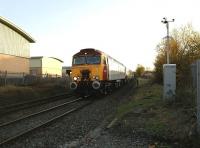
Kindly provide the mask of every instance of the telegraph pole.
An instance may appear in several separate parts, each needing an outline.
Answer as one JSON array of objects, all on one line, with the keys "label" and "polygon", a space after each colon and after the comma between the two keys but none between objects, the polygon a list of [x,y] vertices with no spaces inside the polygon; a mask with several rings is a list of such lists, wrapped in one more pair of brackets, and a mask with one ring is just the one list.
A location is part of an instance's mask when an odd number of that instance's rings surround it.
[{"label": "telegraph pole", "polygon": [[161,22],[165,24],[166,24],[167,32],[167,64],[170,64],[170,60],[169,56],[170,48],[169,35],[169,22],[174,22],[175,20],[176,19],[168,20],[167,19],[165,16]]}]

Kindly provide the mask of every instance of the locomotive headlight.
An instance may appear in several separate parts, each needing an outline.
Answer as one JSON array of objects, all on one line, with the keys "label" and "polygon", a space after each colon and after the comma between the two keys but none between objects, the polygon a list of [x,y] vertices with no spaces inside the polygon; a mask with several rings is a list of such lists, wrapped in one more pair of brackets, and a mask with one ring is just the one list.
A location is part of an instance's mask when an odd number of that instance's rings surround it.
[{"label": "locomotive headlight", "polygon": [[76,82],[77,78],[78,77],[73,77],[73,81],[74,79]]},{"label": "locomotive headlight", "polygon": [[98,80],[100,78],[97,76],[93,76],[93,80],[94,79]]}]

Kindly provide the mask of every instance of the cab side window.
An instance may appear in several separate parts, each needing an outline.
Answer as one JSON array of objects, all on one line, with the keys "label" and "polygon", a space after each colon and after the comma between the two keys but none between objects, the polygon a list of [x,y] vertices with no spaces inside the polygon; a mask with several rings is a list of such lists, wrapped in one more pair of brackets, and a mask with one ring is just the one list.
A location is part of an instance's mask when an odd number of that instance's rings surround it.
[{"label": "cab side window", "polygon": [[103,57],[103,64],[106,64],[106,59],[107,58]]}]

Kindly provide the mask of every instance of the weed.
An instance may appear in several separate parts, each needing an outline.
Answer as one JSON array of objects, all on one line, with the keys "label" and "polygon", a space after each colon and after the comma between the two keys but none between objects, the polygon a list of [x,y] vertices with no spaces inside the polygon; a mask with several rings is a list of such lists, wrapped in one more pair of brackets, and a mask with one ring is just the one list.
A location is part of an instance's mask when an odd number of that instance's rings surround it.
[{"label": "weed", "polygon": [[[176,144],[180,145],[183,143],[188,142],[188,138],[189,134],[192,130],[190,126],[196,122],[192,115],[194,111],[192,107],[194,106],[195,102],[194,91],[190,89],[183,89],[177,90],[176,101],[175,103],[168,105],[163,101],[162,97],[163,87],[158,84],[149,84],[149,82],[145,80],[140,80],[142,84],[134,93],[131,100],[127,103],[120,106],[117,111],[117,115],[116,115],[119,120],[126,120],[126,125],[130,125],[130,127],[137,128],[142,128],[156,140],[162,143],[168,143],[179,142]],[[183,105],[179,105],[181,101]]]}]

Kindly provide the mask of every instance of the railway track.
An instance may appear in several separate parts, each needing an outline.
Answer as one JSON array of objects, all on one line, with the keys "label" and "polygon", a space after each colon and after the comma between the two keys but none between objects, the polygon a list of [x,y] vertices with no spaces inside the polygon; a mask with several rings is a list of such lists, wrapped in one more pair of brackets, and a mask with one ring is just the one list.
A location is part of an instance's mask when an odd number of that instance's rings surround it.
[{"label": "railway track", "polygon": [[84,100],[90,96],[86,96],[88,97],[75,99],[74,100],[66,102],[61,104],[44,110],[30,114],[31,115],[24,116],[14,120],[4,123],[0,125],[0,146],[1,146],[14,140],[37,129],[41,127],[44,127],[53,122],[59,119],[64,116],[69,115],[69,114],[78,110],[92,103],[92,101],[90,100]]},{"label": "railway track", "polygon": [[48,97],[41,98],[29,101],[18,103],[2,107],[0,107],[0,116],[2,116],[11,112],[13,112],[24,109],[32,107],[39,105],[45,104],[46,103],[50,101],[53,102],[51,101],[56,101],[60,99],[66,99],[64,98],[73,96],[73,94],[67,93],[64,93],[60,94]]}]

